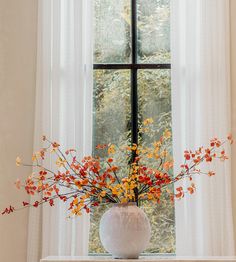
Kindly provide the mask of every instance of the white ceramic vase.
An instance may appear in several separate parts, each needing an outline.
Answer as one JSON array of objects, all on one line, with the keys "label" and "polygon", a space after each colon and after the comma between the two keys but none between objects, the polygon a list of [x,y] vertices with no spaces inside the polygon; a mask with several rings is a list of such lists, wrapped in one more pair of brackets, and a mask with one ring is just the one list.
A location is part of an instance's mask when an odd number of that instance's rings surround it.
[{"label": "white ceramic vase", "polygon": [[145,213],[141,209],[136,206],[136,203],[128,203],[126,204],[116,204],[111,208],[105,212],[101,219],[99,231],[100,237],[102,244],[106,251],[110,253],[115,258],[129,259],[132,258],[134,259],[139,257],[140,253],[145,250],[150,240],[151,233],[151,229],[149,221]]}]

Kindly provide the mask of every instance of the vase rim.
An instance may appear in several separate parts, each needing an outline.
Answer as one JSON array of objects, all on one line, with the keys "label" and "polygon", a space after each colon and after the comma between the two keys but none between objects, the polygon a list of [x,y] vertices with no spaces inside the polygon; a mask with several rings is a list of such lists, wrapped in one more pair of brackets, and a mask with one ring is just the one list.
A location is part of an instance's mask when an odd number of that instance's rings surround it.
[{"label": "vase rim", "polygon": [[136,202],[129,202],[127,203],[115,203],[114,206],[117,207],[121,207],[132,206],[136,206],[137,205]]}]

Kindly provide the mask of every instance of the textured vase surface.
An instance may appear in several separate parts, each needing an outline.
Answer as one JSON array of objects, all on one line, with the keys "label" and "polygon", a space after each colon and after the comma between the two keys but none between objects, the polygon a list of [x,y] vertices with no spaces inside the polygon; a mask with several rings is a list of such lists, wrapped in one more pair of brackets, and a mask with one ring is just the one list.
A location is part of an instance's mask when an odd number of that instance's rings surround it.
[{"label": "textured vase surface", "polygon": [[145,250],[145,249],[149,243],[151,234],[151,230],[149,221],[145,213],[141,209],[137,207],[135,203],[130,203],[126,204],[116,204],[111,208],[105,212],[101,219],[99,231],[100,237],[102,244],[106,251],[110,253],[115,258],[121,258],[125,259],[134,258],[138,258],[141,252]]}]

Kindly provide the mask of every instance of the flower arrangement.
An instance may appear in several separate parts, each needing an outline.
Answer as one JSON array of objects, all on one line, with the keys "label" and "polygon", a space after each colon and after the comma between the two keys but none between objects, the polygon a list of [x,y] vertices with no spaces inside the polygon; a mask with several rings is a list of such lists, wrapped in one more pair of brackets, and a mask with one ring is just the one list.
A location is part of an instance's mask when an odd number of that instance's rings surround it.
[{"label": "flower arrangement", "polygon": [[[103,145],[97,145],[96,149],[104,153],[105,157],[91,156],[85,156],[81,161],[78,157],[75,149],[70,149],[63,151],[59,143],[48,140],[46,136],[42,137],[46,147],[33,154],[32,161],[30,165],[23,163],[19,157],[16,158],[16,166],[32,166],[34,171],[23,183],[18,179],[15,184],[18,189],[24,188],[28,195],[39,195],[39,199],[31,204],[27,202],[23,201],[21,207],[17,209],[12,206],[6,208],[1,214],[10,214],[16,210],[31,206],[36,208],[41,205],[47,203],[51,206],[54,206],[56,199],[69,203],[70,216],[75,215],[81,215],[84,209],[88,214],[92,207],[96,207],[103,203],[122,203],[135,202],[138,204],[140,200],[147,200],[160,203],[162,194],[167,194],[170,200],[179,199],[183,198],[187,194],[192,194],[196,191],[196,187],[193,181],[193,175],[203,175],[214,176],[215,172],[211,170],[204,172],[200,170],[199,165],[204,162],[211,162],[217,159],[224,161],[228,159],[223,146],[227,141],[221,142],[218,138],[211,139],[209,147],[200,147],[194,151],[188,150],[184,151],[185,162],[180,167],[180,172],[174,176],[173,173],[173,160],[172,155],[168,146],[171,141],[171,132],[167,129],[158,140],[152,143],[150,147],[144,145],[117,146],[113,144]],[[132,160],[125,171],[120,165],[116,163],[114,155],[118,150],[125,152],[126,156]],[[144,121],[141,132],[146,133],[150,132],[153,120],[149,118]],[[178,186],[173,192],[173,184],[184,179],[189,179],[189,185],[185,188]],[[43,164],[48,157],[55,158],[55,165],[50,169]],[[227,139],[232,143],[232,137],[230,134]],[[153,165],[147,165],[152,160]],[[119,175],[124,172],[123,176]]]}]

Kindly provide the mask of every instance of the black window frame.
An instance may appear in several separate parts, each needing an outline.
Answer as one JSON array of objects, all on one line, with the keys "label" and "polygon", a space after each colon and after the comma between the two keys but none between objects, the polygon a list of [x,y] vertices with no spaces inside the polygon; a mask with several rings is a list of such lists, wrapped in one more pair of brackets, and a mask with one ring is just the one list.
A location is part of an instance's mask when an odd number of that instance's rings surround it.
[{"label": "black window frame", "polygon": [[152,63],[148,64],[142,63],[138,63],[138,49],[137,45],[138,41],[137,34],[138,36],[138,31],[137,24],[138,20],[137,13],[137,0],[131,0],[131,63],[96,63],[92,66],[94,70],[125,70],[129,69],[131,74],[131,100],[130,98],[131,104],[131,144],[138,144],[138,69],[155,69],[159,70],[166,69],[171,69],[171,63]]}]

